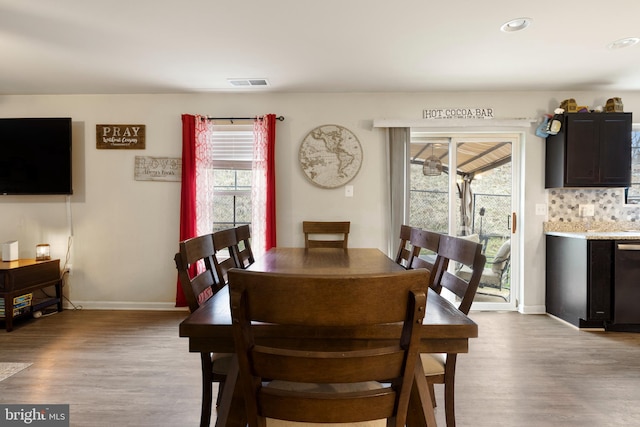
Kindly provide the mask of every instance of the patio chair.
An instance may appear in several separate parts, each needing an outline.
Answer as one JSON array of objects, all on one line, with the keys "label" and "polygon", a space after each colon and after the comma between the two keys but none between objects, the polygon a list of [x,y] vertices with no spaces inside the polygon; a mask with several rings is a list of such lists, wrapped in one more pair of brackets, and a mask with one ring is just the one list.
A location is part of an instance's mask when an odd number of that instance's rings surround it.
[{"label": "patio chair", "polygon": [[[479,283],[480,288],[487,286],[497,288],[498,290],[502,290],[503,283],[507,276],[508,269],[510,264],[510,258],[511,250],[510,239],[506,239],[500,247],[492,260],[487,262],[485,267],[483,270]],[[464,266],[455,274],[466,280],[470,279],[472,272],[470,268]]]}]

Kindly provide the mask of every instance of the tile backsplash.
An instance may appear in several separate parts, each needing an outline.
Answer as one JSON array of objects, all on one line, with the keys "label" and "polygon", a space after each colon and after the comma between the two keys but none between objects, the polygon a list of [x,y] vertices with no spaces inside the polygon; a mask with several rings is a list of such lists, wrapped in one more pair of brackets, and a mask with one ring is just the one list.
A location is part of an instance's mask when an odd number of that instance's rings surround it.
[{"label": "tile backsplash", "polygon": [[[606,188],[588,189],[584,188],[574,189],[559,188],[547,190],[547,204],[548,208],[547,217],[547,222],[582,223],[590,224],[597,223],[632,223],[636,226],[640,226],[640,205],[624,205],[624,188]],[[594,217],[580,216],[579,205],[590,204],[594,205]]]}]

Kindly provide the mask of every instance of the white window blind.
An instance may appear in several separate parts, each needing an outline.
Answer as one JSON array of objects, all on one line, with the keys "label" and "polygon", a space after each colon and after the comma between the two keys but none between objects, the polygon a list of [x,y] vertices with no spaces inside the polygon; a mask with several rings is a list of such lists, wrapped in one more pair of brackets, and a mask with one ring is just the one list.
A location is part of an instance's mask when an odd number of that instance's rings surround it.
[{"label": "white window blind", "polygon": [[253,124],[241,124],[237,125],[214,125],[213,130],[210,134],[210,139],[214,160],[213,164],[214,168],[233,169],[250,169],[253,156],[254,135],[253,130]]}]

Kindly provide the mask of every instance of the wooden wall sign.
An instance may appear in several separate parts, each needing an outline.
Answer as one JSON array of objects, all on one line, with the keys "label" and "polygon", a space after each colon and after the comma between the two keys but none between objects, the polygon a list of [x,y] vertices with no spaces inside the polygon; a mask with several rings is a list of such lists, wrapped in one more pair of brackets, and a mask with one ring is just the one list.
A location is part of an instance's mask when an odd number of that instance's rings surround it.
[{"label": "wooden wall sign", "polygon": [[101,149],[145,149],[145,125],[137,124],[101,124],[96,126],[96,148]]},{"label": "wooden wall sign", "polygon": [[142,181],[180,181],[182,172],[182,158],[157,157],[141,156],[135,156],[135,168],[134,172],[135,180]]},{"label": "wooden wall sign", "polygon": [[464,107],[462,108],[432,109],[427,109],[423,110],[423,118],[426,119],[494,119],[494,109],[485,107],[479,108],[472,108]]}]

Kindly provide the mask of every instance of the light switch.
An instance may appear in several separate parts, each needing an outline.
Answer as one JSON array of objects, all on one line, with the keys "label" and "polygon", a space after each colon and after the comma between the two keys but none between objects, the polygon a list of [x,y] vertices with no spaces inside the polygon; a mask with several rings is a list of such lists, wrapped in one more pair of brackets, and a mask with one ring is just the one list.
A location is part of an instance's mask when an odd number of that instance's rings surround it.
[{"label": "light switch", "polygon": [[354,189],[353,190],[353,185],[346,185],[345,188],[345,197],[353,197]]}]

